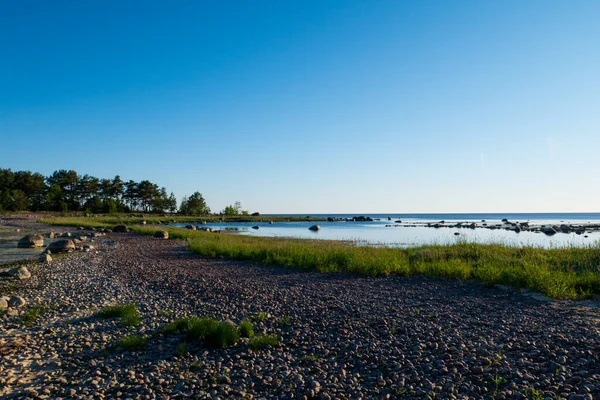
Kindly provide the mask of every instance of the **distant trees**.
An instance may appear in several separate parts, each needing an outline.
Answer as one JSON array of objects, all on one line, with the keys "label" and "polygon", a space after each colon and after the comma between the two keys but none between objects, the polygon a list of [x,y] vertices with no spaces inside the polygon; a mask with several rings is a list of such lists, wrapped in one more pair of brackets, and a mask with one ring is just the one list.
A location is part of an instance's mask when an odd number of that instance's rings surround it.
[{"label": "distant trees", "polygon": [[242,206],[240,201],[236,201],[233,205],[229,205],[224,208],[221,212],[221,214],[229,216],[236,215],[248,215],[248,211],[246,210],[242,210]]},{"label": "distant trees", "polygon": [[187,215],[199,215],[210,214],[211,210],[207,205],[203,196],[200,192],[194,192],[191,196],[183,198],[180,206],[179,213]]},{"label": "distant trees", "polygon": [[47,211],[83,210],[96,213],[103,212],[124,212],[137,211],[161,213],[166,211],[173,212],[177,211],[177,201],[173,193],[168,195],[166,189],[146,180],[139,182],[132,181],[124,182],[118,175],[111,179],[100,179],[86,174],[82,176],[73,170],[59,170],[47,177],[40,174],[27,171],[14,171],[0,168],[0,210],[13,211],[29,210],[34,211],[49,210]]}]

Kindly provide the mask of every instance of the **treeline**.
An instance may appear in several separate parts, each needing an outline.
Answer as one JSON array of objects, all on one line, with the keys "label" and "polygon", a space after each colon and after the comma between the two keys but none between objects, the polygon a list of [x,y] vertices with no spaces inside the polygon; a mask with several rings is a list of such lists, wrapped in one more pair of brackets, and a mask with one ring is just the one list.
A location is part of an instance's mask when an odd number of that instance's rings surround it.
[{"label": "treeline", "polygon": [[95,213],[131,212],[135,211],[160,213],[177,211],[177,199],[173,193],[167,194],[166,189],[146,180],[136,182],[132,180],[124,181],[118,175],[111,179],[101,179],[86,174],[82,175],[72,170],[59,170],[46,177],[39,173],[33,173],[29,171],[14,171],[0,168],[0,211],[83,211]]}]

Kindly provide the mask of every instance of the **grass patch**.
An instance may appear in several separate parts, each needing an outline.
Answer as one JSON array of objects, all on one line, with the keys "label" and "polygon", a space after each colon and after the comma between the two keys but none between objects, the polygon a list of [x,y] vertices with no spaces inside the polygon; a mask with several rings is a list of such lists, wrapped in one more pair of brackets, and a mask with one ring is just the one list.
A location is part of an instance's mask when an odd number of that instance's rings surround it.
[{"label": "grass patch", "polygon": [[[235,235],[221,235],[176,228],[167,228],[171,237],[188,240],[190,251],[208,257],[223,256],[232,259],[257,262],[267,265],[276,265],[292,269],[325,272],[341,272],[373,276],[399,275],[403,276],[422,275],[450,279],[477,279],[491,286],[498,284],[508,285],[517,288],[527,288],[544,294],[550,297],[576,299],[588,298],[600,293],[600,244],[582,248],[569,247],[548,249],[533,247],[514,247],[497,244],[482,244],[463,242],[451,245],[430,245],[411,248],[378,248],[337,241],[258,237]],[[154,234],[154,228],[136,227],[137,233]]]},{"label": "grass patch", "polygon": [[255,322],[262,322],[266,320],[267,318],[267,316],[265,312],[258,312],[250,317],[251,320]]},{"label": "grass patch", "polygon": [[124,305],[110,306],[103,309],[97,314],[99,318],[110,319],[120,319],[125,326],[134,326],[140,324],[140,317],[137,308],[134,304],[126,304]]},{"label": "grass patch", "polygon": [[252,338],[249,342],[249,346],[253,351],[264,349],[278,345],[279,341],[276,335],[260,335]]},{"label": "grass patch", "polygon": [[34,324],[40,316],[48,311],[48,308],[40,305],[36,305],[29,308],[19,319],[22,325],[30,326],[34,325]]},{"label": "grass patch", "polygon": [[205,342],[208,347],[215,348],[225,348],[234,344],[238,342],[240,338],[240,334],[237,328],[231,322],[225,321],[221,321],[214,330],[208,333],[205,338]]},{"label": "grass patch", "polygon": [[254,337],[254,333],[253,326],[250,320],[246,319],[247,320],[244,320],[240,323],[239,328],[240,336],[243,337],[250,338]]},{"label": "grass patch", "polygon": [[167,334],[184,333],[186,341],[193,341],[203,339],[206,346],[213,348],[224,348],[232,345],[238,342],[243,331],[245,335],[253,335],[252,325],[248,321],[242,323],[242,328],[238,328],[232,323],[228,321],[218,321],[212,318],[206,318],[190,317],[174,321],[163,328],[163,333]]},{"label": "grass patch", "polygon": [[182,318],[174,321],[167,325],[163,329],[163,334],[168,335],[174,334],[180,332],[185,332],[189,331],[194,324],[200,319],[196,317],[185,317],[187,318]]},{"label": "grass patch", "polygon": [[183,358],[187,353],[187,348],[185,343],[180,343],[177,348],[177,355],[181,358]]},{"label": "grass patch", "polygon": [[196,318],[196,319],[187,332],[186,336],[186,340],[197,340],[201,338],[206,338],[210,334],[216,330],[219,324],[215,319],[209,318]]},{"label": "grass patch", "polygon": [[132,351],[140,350],[146,347],[147,343],[147,338],[142,336],[134,335],[133,336],[129,336],[122,339],[117,343],[117,347],[119,347],[125,350]]}]

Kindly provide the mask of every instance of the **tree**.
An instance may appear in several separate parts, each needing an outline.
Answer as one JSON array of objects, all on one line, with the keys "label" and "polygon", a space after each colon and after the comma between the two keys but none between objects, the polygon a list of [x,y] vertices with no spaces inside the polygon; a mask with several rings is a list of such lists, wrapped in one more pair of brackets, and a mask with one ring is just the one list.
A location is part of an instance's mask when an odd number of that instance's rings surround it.
[{"label": "tree", "polygon": [[180,208],[180,213],[188,215],[202,215],[210,213],[210,209],[207,205],[203,196],[200,192],[194,192],[191,196],[183,198]]},{"label": "tree", "polygon": [[235,201],[234,205],[230,205],[226,206],[224,210],[221,211],[222,214],[227,215],[240,215],[241,212],[242,214],[242,209],[241,211],[242,206],[240,201]]}]

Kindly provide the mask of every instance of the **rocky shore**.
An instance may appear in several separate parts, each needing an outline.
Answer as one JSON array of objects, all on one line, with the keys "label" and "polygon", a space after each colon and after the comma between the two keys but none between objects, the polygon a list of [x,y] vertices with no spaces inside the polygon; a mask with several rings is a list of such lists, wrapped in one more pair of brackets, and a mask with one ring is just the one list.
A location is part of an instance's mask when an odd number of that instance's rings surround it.
[{"label": "rocky shore", "polygon": [[[140,236],[134,233],[111,233],[93,238],[93,251],[57,255],[50,264],[25,263],[32,277],[22,280],[0,280],[0,296],[21,296],[27,303],[16,312],[0,314],[0,398],[222,398],[439,398],[491,398],[541,398],[592,399],[600,396],[600,313],[596,304],[566,301],[540,301],[511,289],[487,288],[477,282],[436,280],[420,277],[365,278],[347,275],[300,272],[225,260],[204,259],[189,253],[184,241]],[[226,349],[208,349],[201,340],[187,342],[180,335],[163,336],[163,327],[175,319],[194,315],[238,322],[252,317],[255,332],[278,336],[278,345],[253,351],[245,339]],[[135,303],[141,315],[141,324],[127,327],[116,320],[98,318],[97,312],[108,305]],[[146,348],[132,351],[115,346],[119,340],[132,334],[147,338]],[[6,226],[17,226],[28,221],[3,221]],[[48,229],[31,221],[30,228]]]}]

